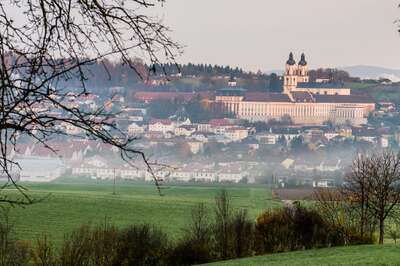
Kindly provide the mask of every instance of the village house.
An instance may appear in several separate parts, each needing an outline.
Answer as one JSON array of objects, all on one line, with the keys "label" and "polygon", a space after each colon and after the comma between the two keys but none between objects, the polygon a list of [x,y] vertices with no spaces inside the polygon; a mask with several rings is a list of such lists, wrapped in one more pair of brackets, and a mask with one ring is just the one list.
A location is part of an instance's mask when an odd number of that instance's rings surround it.
[{"label": "village house", "polygon": [[316,188],[328,188],[335,187],[335,183],[334,180],[330,179],[323,179],[319,180],[314,180],[313,183],[313,187]]},{"label": "village house", "polygon": [[176,123],[171,120],[167,119],[154,119],[152,120],[151,120],[148,126],[148,131],[151,132],[159,132],[165,134],[168,132],[174,132],[176,127]]},{"label": "village house", "polygon": [[188,137],[195,133],[197,129],[196,126],[192,125],[182,125],[180,126],[175,128],[174,133],[177,136],[181,136]]},{"label": "village house", "polygon": [[330,131],[324,133],[324,137],[329,141],[336,137],[340,135],[338,132]]},{"label": "village house", "polygon": [[204,143],[206,143],[210,142],[215,141],[215,133],[205,132],[196,132],[191,135],[192,140],[193,139]]},{"label": "village house", "polygon": [[225,136],[233,142],[237,142],[242,140],[248,137],[249,133],[248,129],[245,129],[247,128],[237,126],[237,127],[226,128],[223,135]]},{"label": "village house", "polygon": [[203,152],[204,148],[204,143],[199,141],[188,141],[186,142],[189,147],[190,150],[192,154],[197,154]]},{"label": "village house", "polygon": [[275,145],[277,142],[280,136],[272,133],[257,133],[257,135],[255,135],[256,140],[261,144],[271,145]]},{"label": "village house", "polygon": [[220,168],[219,172],[218,173],[218,182],[228,182],[237,183],[243,180],[249,176],[248,172],[243,170],[242,168],[236,165],[227,165],[227,166]]},{"label": "village house", "polygon": [[132,136],[137,136],[141,135],[145,132],[145,128],[142,126],[137,125],[139,124],[133,123],[129,125],[127,129],[129,135]]}]

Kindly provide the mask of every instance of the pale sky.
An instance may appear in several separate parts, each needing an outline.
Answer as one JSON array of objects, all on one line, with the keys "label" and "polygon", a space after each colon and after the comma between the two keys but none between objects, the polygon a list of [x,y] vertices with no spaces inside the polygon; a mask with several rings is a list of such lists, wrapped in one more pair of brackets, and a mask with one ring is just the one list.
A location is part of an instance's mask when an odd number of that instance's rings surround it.
[{"label": "pale sky", "polygon": [[178,61],[182,63],[191,62],[238,66],[248,70],[265,70],[282,69],[290,51],[294,51],[297,61],[301,52],[305,52],[309,63],[312,68],[319,67],[334,67],[358,65],[370,65],[400,69],[400,36],[397,32],[394,22],[400,15],[399,0],[166,0],[164,7],[156,12],[163,18],[165,23],[173,30],[172,35],[175,39],[186,46],[184,54]]}]

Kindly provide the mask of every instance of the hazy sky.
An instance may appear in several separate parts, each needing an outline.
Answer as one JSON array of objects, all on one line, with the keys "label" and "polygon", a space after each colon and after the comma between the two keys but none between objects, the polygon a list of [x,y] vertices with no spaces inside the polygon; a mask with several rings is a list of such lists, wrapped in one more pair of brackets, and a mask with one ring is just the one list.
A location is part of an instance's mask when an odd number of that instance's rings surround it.
[{"label": "hazy sky", "polygon": [[184,55],[178,60],[183,63],[188,62],[218,64],[238,66],[248,70],[260,70],[282,69],[289,52],[295,52],[297,58],[303,50],[306,54],[311,67],[332,67],[365,64],[400,69],[400,36],[397,32],[394,22],[400,15],[399,0],[214,0],[167,0],[159,14],[173,31],[172,36],[186,46]]}]

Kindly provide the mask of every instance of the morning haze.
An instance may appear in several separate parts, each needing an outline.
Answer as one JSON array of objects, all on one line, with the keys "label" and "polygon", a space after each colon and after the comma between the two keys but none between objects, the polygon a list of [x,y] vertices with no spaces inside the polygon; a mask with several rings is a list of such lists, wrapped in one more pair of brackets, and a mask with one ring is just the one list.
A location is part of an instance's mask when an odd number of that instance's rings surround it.
[{"label": "morning haze", "polygon": [[333,1],[305,0],[298,1],[288,0],[275,1],[267,0],[234,1],[230,0],[203,0],[199,1],[191,0],[168,0],[159,14],[165,19],[165,23],[173,29],[173,36],[187,45],[185,52],[180,61],[201,63],[224,64],[239,66],[249,70],[263,70],[282,69],[282,58],[286,57],[290,50],[298,54],[303,51],[312,58],[311,67],[331,66],[372,65],[393,68],[400,68],[399,58],[397,54],[400,41],[394,22],[400,11],[396,8],[398,4],[396,0],[337,0]]},{"label": "morning haze", "polygon": [[268,265],[329,266],[400,265],[400,139],[400,72],[399,57],[400,23],[394,23],[400,16],[400,0],[97,0],[0,0],[0,266],[111,266]]}]

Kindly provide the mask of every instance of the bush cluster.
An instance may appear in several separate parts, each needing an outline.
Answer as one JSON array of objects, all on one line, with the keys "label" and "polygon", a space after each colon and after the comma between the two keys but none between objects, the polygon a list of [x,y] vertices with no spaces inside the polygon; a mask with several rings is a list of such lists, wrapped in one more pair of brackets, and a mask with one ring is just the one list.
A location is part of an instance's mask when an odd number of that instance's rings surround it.
[{"label": "bush cluster", "polygon": [[356,228],[348,228],[331,223],[323,218],[319,212],[315,209],[308,209],[297,204],[292,206],[265,212],[257,218],[255,229],[255,250],[256,254],[260,254],[280,252],[337,246],[361,244],[371,244],[375,242],[375,238],[368,236],[361,237]]},{"label": "bush cluster", "polygon": [[66,235],[60,247],[56,249],[46,236],[41,237],[36,244],[31,246],[27,243],[13,240],[10,236],[10,229],[7,224],[0,224],[0,265],[23,265],[46,266],[50,265],[71,266],[78,266],[161,265],[190,265],[270,253],[326,247],[350,244],[372,243],[373,239],[360,236],[357,230],[349,228],[339,227],[324,219],[317,210],[304,208],[297,204],[287,207],[264,212],[259,216],[255,222],[249,219],[246,210],[234,210],[231,205],[231,201],[226,191],[222,191],[217,196],[213,215],[212,210],[201,204],[193,208],[190,219],[181,238],[173,242],[162,230],[147,224],[130,226],[122,229],[108,225],[93,227],[85,225]]}]

